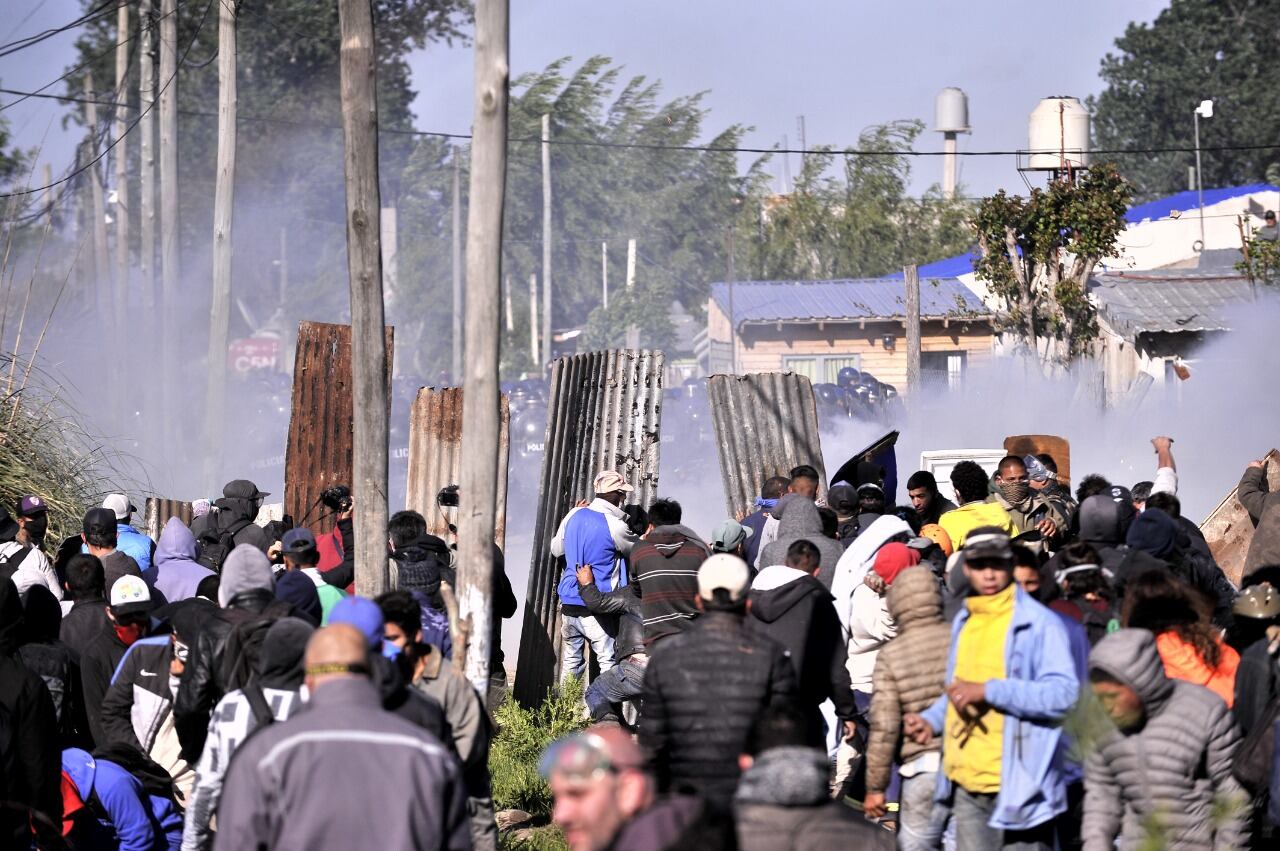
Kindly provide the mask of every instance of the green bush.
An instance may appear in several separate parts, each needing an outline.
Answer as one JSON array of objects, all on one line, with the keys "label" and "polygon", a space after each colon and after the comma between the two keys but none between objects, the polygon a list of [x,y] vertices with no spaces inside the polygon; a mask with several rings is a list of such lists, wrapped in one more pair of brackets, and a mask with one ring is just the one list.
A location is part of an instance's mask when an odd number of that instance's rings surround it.
[{"label": "green bush", "polygon": [[[551,691],[546,698],[536,709],[528,710],[509,697],[494,713],[499,728],[491,747],[489,759],[494,802],[496,810],[519,809],[545,820],[551,813],[552,798],[548,786],[538,772],[538,761],[547,747],[558,738],[587,726],[583,711],[583,686],[578,680],[572,679],[560,689]],[[539,845],[530,848],[543,848]]]},{"label": "green bush", "polygon": [[504,851],[567,851],[568,846],[560,829],[553,825],[533,829],[518,837],[513,832],[504,832],[499,835],[499,850]]}]

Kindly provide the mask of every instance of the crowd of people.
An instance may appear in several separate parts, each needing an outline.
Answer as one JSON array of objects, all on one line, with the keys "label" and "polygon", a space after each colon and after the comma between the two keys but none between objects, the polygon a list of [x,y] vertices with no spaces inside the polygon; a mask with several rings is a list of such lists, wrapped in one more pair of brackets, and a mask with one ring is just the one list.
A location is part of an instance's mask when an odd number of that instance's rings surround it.
[{"label": "crowd of people", "polygon": [[[605,469],[593,481],[594,496],[564,516],[549,547],[564,562],[559,582],[562,678],[585,678],[583,728],[546,750],[540,766],[554,798],[553,818],[573,851],[715,849],[1268,848],[1280,835],[1280,766],[1275,758],[1280,717],[1280,495],[1269,492],[1264,462],[1249,464],[1237,495],[1255,526],[1239,589],[1222,572],[1199,529],[1181,514],[1171,439],[1156,437],[1154,478],[1126,486],[1089,474],[1069,488],[1051,455],[1006,456],[991,474],[970,460],[954,465],[951,502],[926,470],[906,479],[907,504],[895,505],[883,469],[868,461],[828,489],[812,465],[764,481],[754,512],[721,522],[704,540],[670,498],[636,506],[624,475]],[[48,508],[37,494],[19,497],[0,522],[0,847],[49,849],[498,848],[489,761],[494,706],[507,695],[499,625],[517,606],[495,547],[491,681],[484,695],[451,664],[462,639],[455,596],[456,529],[437,537],[418,512],[396,512],[386,528],[391,590],[371,600],[354,594],[353,495],[343,487],[326,493],[331,531],[255,522],[266,494],[238,479],[217,500],[195,504],[190,522],[169,518],[155,541],[132,525],[135,506],[118,492],[84,514],[82,534],[47,542]],[[440,506],[457,506],[453,487],[440,493]]]},{"label": "crowd of people", "polygon": [[613,470],[595,477],[595,498],[564,517],[550,548],[565,561],[559,589],[563,620],[562,677],[585,676],[589,652],[599,672],[585,690],[591,727],[557,741],[545,754],[542,768],[555,797],[554,817],[574,850],[682,848],[806,849],[847,848],[959,849],[1268,848],[1280,840],[1280,766],[1275,757],[1280,700],[1280,495],[1268,492],[1264,462],[1249,464],[1237,492],[1255,527],[1239,589],[1224,575],[1199,529],[1181,514],[1171,438],[1156,437],[1154,478],[1126,486],[1087,474],[1070,489],[1052,455],[1005,456],[991,475],[974,461],[959,461],[949,475],[955,502],[944,497],[933,474],[920,470],[907,479],[908,504],[894,506],[882,467],[858,464],[855,480],[824,484],[808,464],[764,481],[754,513],[723,522],[706,540],[683,523],[680,504],[660,498],[647,509],[629,503],[630,486]]},{"label": "crowd of people", "polygon": [[[407,510],[391,516],[386,533],[393,589],[372,600],[354,594],[353,498],[345,487],[326,492],[334,529],[322,534],[283,522],[256,524],[265,494],[246,480],[228,482],[220,499],[195,504],[191,523],[171,517],[155,541],[131,525],[135,508],[124,494],[112,494],[84,515],[82,533],[59,542],[46,541],[48,509],[37,495],[18,499],[15,518],[0,510],[0,848],[125,849],[372,848],[497,849],[497,835],[487,755],[494,730],[483,696],[450,662],[456,625],[456,527],[444,538],[429,533],[423,515]],[[499,557],[494,570],[491,693],[506,692],[499,625],[518,604]],[[453,487],[441,493],[441,506],[457,505]]]}]

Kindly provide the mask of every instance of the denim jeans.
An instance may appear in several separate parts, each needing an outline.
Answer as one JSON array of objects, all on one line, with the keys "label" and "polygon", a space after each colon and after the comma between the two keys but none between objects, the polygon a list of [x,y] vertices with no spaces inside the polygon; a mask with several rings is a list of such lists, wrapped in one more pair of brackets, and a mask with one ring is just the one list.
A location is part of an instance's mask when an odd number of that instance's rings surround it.
[{"label": "denim jeans", "polygon": [[988,823],[995,806],[996,794],[971,793],[958,786],[953,786],[954,792],[952,813],[955,820],[957,848],[961,851],[972,849],[1001,849],[1007,851],[1052,851],[1054,844],[1053,820],[1027,830],[1013,831],[990,827]]},{"label": "denim jeans", "polygon": [[940,847],[949,812],[944,804],[934,801],[938,775],[934,772],[923,772],[910,777],[902,777],[899,799],[898,834],[898,847],[904,851],[934,851]]},{"label": "denim jeans", "polygon": [[616,626],[612,623],[616,618],[599,619],[593,616],[576,616],[564,615],[562,631],[563,649],[561,683],[571,676],[580,677],[587,671],[586,649],[588,642],[595,654],[600,673],[604,673],[614,666]]},{"label": "denim jeans", "polygon": [[637,698],[642,694],[646,666],[634,661],[632,657],[627,657],[601,675],[586,688],[585,700],[593,721],[597,721],[606,716],[611,710],[613,705]]}]

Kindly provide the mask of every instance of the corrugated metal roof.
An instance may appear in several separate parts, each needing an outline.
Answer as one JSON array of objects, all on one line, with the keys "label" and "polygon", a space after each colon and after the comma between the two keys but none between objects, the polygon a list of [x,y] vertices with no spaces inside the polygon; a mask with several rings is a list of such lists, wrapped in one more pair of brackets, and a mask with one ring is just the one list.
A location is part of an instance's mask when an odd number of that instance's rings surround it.
[{"label": "corrugated metal roof", "polygon": [[[748,281],[735,283],[733,289],[733,317],[736,323],[788,321],[843,321],[861,319],[903,317],[905,312],[905,285],[902,280],[882,279],[843,279],[819,281]],[[921,316],[928,318],[989,315],[989,311],[976,295],[954,278],[933,278],[921,280]],[[728,284],[715,282],[712,286],[713,297],[725,314],[729,313]]]},{"label": "corrugated metal roof", "polygon": [[1101,316],[1119,333],[1131,340],[1139,334],[1230,330],[1228,307],[1252,300],[1251,284],[1241,276],[1206,276],[1193,270],[1185,271],[1170,270],[1158,273],[1096,275],[1090,282],[1090,293],[1096,298]]}]

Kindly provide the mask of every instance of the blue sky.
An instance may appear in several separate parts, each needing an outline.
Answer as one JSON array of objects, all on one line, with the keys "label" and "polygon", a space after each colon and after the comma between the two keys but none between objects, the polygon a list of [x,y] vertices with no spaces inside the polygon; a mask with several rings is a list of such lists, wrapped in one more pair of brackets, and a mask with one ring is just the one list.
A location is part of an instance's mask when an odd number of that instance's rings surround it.
[{"label": "blue sky", "polygon": [[[1047,2],[908,0],[801,0],[786,4],[746,0],[651,0],[632,4],[619,0],[514,0],[511,27],[513,75],[539,69],[560,56],[610,55],[632,73],[662,80],[670,97],[707,90],[711,132],[735,122],[754,127],[745,143],[763,148],[787,138],[798,148],[797,116],[805,115],[808,144],[852,145],[866,126],[905,117],[932,121],[934,96],[945,86],[958,86],[968,92],[973,135],[961,137],[961,150],[1003,150],[1026,147],[1026,118],[1040,97],[1062,94],[1084,97],[1099,90],[1098,63],[1130,20],[1152,20],[1168,0],[1078,0],[1069,6]],[[471,120],[472,55],[469,47],[434,45],[410,58],[419,95],[415,103],[418,129],[465,133]],[[72,158],[76,137],[61,128],[68,108],[48,100],[31,100],[0,112],[23,147],[43,146],[43,157],[59,172]],[[72,60],[74,34],[65,34],[0,60],[0,86],[28,91],[58,77]],[[4,0],[5,15],[0,20],[0,43],[63,24],[79,15],[79,0]],[[1023,188],[1011,158],[963,158],[960,176],[968,194],[987,194],[999,188]],[[923,158],[917,163],[912,188],[918,192],[940,179],[941,162]],[[930,132],[919,142],[920,149],[940,148],[940,137]],[[0,107],[14,98],[0,95]]]}]

